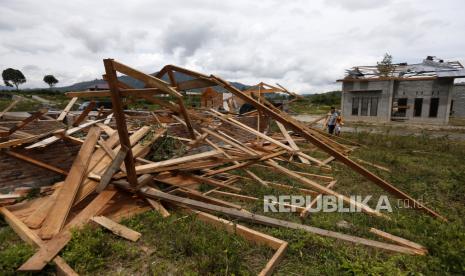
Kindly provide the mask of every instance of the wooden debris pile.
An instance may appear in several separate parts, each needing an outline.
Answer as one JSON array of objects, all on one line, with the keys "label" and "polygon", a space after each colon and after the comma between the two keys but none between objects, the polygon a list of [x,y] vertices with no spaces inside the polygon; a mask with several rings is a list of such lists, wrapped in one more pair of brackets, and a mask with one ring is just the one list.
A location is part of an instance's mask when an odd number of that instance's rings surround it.
[{"label": "wooden debris pile", "polygon": [[[79,228],[88,223],[95,223],[128,240],[138,241],[140,234],[118,223],[121,219],[154,209],[163,216],[169,216],[171,208],[178,208],[197,215],[199,219],[242,236],[252,242],[272,247],[277,251],[260,273],[268,276],[280,261],[287,246],[286,242],[218,217],[222,215],[257,224],[298,229],[323,236],[394,252],[423,255],[428,251],[420,245],[374,228],[371,233],[390,241],[386,243],[282,220],[250,212],[237,202],[262,201],[257,195],[244,193],[241,185],[264,185],[291,194],[311,195],[315,199],[308,206],[295,208],[301,217],[306,217],[320,195],[333,195],[342,198],[346,203],[353,204],[369,215],[389,219],[388,216],[333,190],[336,181],[331,175],[330,161],[338,160],[393,195],[409,202],[418,209],[440,219],[445,219],[350,158],[349,153],[358,145],[339,137],[332,137],[321,131],[302,124],[262,98],[241,92],[227,82],[213,75],[209,76],[171,65],[166,66],[154,77],[111,59],[104,59],[105,79],[111,89],[107,91],[68,92],[71,102],[54,120],[63,121],[78,97],[95,99],[112,98],[112,110],[103,111],[93,120],[85,120],[91,108],[85,109],[71,127],[35,135],[19,132],[23,126],[45,114],[43,109],[10,129],[2,129],[2,135],[10,139],[0,142],[1,146],[14,155],[15,146],[30,150],[51,147],[60,140],[68,140],[81,146],[69,171],[63,171],[43,162],[29,158],[23,159],[40,167],[63,173],[65,180],[45,189],[41,196],[12,205],[1,207],[0,211],[11,226],[21,238],[38,248],[37,252],[17,270],[22,271],[41,271],[48,262],[53,262],[61,272],[71,275],[76,273],[58,255],[70,240],[72,228]],[[189,109],[184,105],[183,91],[208,87],[221,87],[247,103],[255,107],[256,111],[243,116],[231,113],[224,114],[212,109]],[[154,112],[123,111],[124,101],[129,98],[141,99],[157,105],[161,108]],[[266,180],[253,172],[251,168],[260,168],[298,182],[300,187]],[[135,89],[117,79],[117,72],[131,77],[146,84],[144,89]],[[189,80],[180,82],[176,81],[174,72],[187,75]],[[155,156],[159,150],[170,151],[171,157]],[[301,150],[298,143],[307,143],[312,150]],[[289,164],[302,168],[304,172],[289,169]],[[315,157],[314,152],[324,153],[325,159]],[[14,197],[14,193],[4,197],[11,201]],[[161,79],[168,75],[169,83]],[[277,130],[272,132],[274,122]]]}]

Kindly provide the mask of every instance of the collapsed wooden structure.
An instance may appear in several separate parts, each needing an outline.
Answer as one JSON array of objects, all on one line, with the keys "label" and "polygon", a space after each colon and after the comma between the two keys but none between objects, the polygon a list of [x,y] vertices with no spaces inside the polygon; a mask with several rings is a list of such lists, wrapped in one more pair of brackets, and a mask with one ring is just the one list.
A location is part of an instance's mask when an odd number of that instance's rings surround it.
[{"label": "collapsed wooden structure", "polygon": [[[374,228],[372,233],[389,241],[389,243],[372,240],[252,213],[236,202],[260,201],[254,194],[245,194],[240,185],[261,185],[284,191],[314,196],[315,200],[306,207],[291,206],[303,217],[307,216],[311,207],[321,195],[334,195],[359,208],[368,215],[389,219],[388,216],[333,190],[336,181],[331,175],[330,161],[338,160],[391,194],[410,203],[412,207],[445,221],[445,218],[373,173],[348,156],[356,144],[339,137],[332,137],[321,131],[297,121],[262,98],[244,93],[217,76],[203,74],[168,64],[153,77],[112,59],[104,59],[105,79],[111,89],[100,91],[68,92],[71,102],[55,120],[62,121],[78,98],[111,98],[114,107],[109,112],[100,114],[98,119],[85,121],[87,109],[76,127],[35,135],[22,135],[0,143],[12,155],[47,169],[59,171],[54,167],[16,153],[15,146],[30,149],[49,146],[63,139],[82,145],[69,171],[63,172],[65,179],[46,190],[46,194],[37,198],[0,208],[1,213],[19,236],[37,247],[38,251],[17,270],[22,271],[41,271],[47,263],[53,262],[64,274],[76,274],[58,255],[71,238],[71,229],[93,222],[133,242],[140,237],[138,233],[119,224],[119,220],[153,209],[163,216],[170,216],[169,208],[180,208],[204,221],[242,236],[252,242],[269,246],[277,251],[260,274],[269,275],[280,261],[287,246],[286,242],[218,217],[222,215],[253,223],[301,230],[319,235],[399,253],[423,255],[428,251],[422,246]],[[212,109],[206,111],[186,108],[183,101],[183,91],[218,86],[258,109],[257,116],[239,116],[224,114]],[[153,145],[168,138],[182,142],[183,152],[166,160],[152,161],[149,157]],[[139,98],[158,105],[163,112],[152,112],[142,116],[130,116],[123,109],[124,98]],[[250,169],[256,167],[283,175],[300,183],[299,187],[264,180]],[[131,77],[145,83],[145,89],[134,89],[118,79],[117,72]],[[322,160],[299,148],[298,142],[310,143],[315,151],[324,152],[328,157]],[[313,169],[313,173],[290,170],[286,164]],[[191,80],[177,82],[174,72],[188,75]],[[24,124],[20,124],[14,129],[3,130],[4,136],[11,136]],[[274,133],[266,126],[275,121],[279,131]],[[74,133],[85,133],[85,139],[74,137]],[[200,191],[199,185],[210,187],[207,191]],[[165,75],[170,79],[169,84],[161,79]],[[41,116],[33,113],[34,119]]]}]

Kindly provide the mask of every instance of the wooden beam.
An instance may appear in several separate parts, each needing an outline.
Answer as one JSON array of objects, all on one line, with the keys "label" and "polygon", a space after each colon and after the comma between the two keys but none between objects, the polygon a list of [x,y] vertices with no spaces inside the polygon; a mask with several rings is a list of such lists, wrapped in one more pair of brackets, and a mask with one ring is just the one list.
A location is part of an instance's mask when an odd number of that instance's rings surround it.
[{"label": "wooden beam", "polygon": [[346,156],[319,138],[307,128],[303,128],[303,126],[295,120],[284,114],[278,112],[258,102],[257,101],[231,85],[227,82],[217,77],[212,76],[216,81],[220,85],[238,97],[254,106],[258,109],[263,111],[266,114],[302,136],[324,151],[333,156],[338,160],[354,170],[385,190],[398,197],[399,198],[408,200],[409,206],[413,206],[413,208],[425,211],[427,214],[445,221],[447,221],[447,219],[419,202],[410,196],[368,170],[350,159]]},{"label": "wooden beam", "polygon": [[418,250],[420,255],[424,255],[428,253],[428,250],[423,246],[419,244],[400,237],[391,234],[380,230],[375,228],[370,228],[370,232],[378,236],[393,242],[400,245],[412,248],[413,249]]},{"label": "wooden beam", "polygon": [[95,107],[96,106],[96,102],[95,101],[91,101],[89,104],[81,113],[73,123],[74,128],[75,127],[79,125],[88,115]]},{"label": "wooden beam", "polygon": [[54,206],[49,213],[39,234],[42,239],[49,239],[58,234],[63,227],[73,204],[77,193],[86,173],[91,157],[100,134],[100,128],[94,127],[90,129],[85,141],[77,155],[58,195]]},{"label": "wooden beam", "polygon": [[214,150],[211,151],[205,152],[171,159],[152,163],[150,164],[146,164],[137,166],[136,169],[137,174],[142,174],[155,172],[158,168],[162,167],[166,167],[170,166],[194,161],[196,160],[209,158],[215,156],[221,155],[220,151]]},{"label": "wooden beam", "polygon": [[55,189],[52,195],[49,196],[46,201],[42,204],[32,213],[27,217],[24,221],[25,224],[32,229],[37,229],[41,227],[43,223],[51,209],[55,204],[58,195],[62,186],[62,184],[60,187]]},{"label": "wooden beam", "polygon": [[[45,245],[45,242],[41,240],[39,236],[33,231],[28,228],[25,224],[6,208],[0,206],[0,213],[2,213],[5,219],[5,220],[20,238],[27,243],[35,247],[40,247]],[[75,276],[79,275],[59,256],[55,256],[53,259],[53,263],[57,266],[57,270],[64,274],[60,275]]]},{"label": "wooden beam", "polygon": [[113,190],[105,190],[94,199],[75,217],[71,221],[60,233],[51,240],[46,243],[31,257],[17,270],[20,271],[39,271],[43,269],[47,263],[51,261],[66,245],[70,241],[72,237],[71,229],[75,228],[79,229],[89,221],[93,217],[103,210],[105,206],[113,197],[117,192]]},{"label": "wooden beam", "polygon": [[[25,147],[26,149],[30,149],[40,147],[44,147],[56,142],[60,140],[61,138],[54,136],[50,136],[52,137],[47,138],[36,143],[32,145]],[[69,129],[65,132],[65,135],[70,135],[93,125],[103,120],[97,120],[95,121],[90,121],[81,125],[80,126]]]},{"label": "wooden beam", "polygon": [[104,216],[96,216],[90,219],[92,220],[92,221],[105,228],[109,230],[116,235],[117,235],[131,241],[136,242],[141,237],[141,233],[138,232],[131,229],[112,220]]},{"label": "wooden beam", "polygon": [[110,182],[113,176],[120,168],[120,167],[124,161],[125,158],[129,149],[126,146],[122,145],[121,148],[116,156],[113,160],[109,167],[106,170],[102,176],[100,182],[96,188],[96,192],[99,193],[105,189],[106,187]]},{"label": "wooden beam", "polygon": [[28,124],[38,119],[42,116],[48,112],[48,109],[40,109],[40,110],[32,114],[27,118],[17,124],[8,130],[7,135],[8,136],[19,130],[23,128]]},{"label": "wooden beam", "polygon": [[289,176],[294,179],[297,180],[303,184],[314,189],[323,194],[330,195],[334,196],[341,199],[348,204],[355,206],[367,214],[388,219],[389,217],[373,209],[368,206],[361,203],[325,187],[290,170],[281,166],[272,160],[267,160],[269,161],[264,162],[277,169],[282,173]]},{"label": "wooden beam", "polygon": [[73,106],[76,102],[78,98],[79,97],[73,97],[68,103],[61,113],[60,114],[56,120],[59,121],[63,121],[66,116],[72,108]]},{"label": "wooden beam", "polygon": [[[276,123],[278,126],[284,137],[288,143],[291,148],[295,150],[299,151],[300,149],[289,134],[286,129],[285,126],[280,123],[281,122],[276,121]],[[298,156],[302,163],[309,164],[311,163],[306,159],[299,155],[300,156]]]},{"label": "wooden beam", "polygon": [[22,100],[22,98],[18,98],[16,99],[7,106],[4,110],[0,112],[0,119],[2,118],[4,114],[10,110],[18,103]]},{"label": "wooden beam", "polygon": [[35,159],[32,158],[20,153],[9,150],[4,152],[6,153],[6,154],[16,158],[32,164],[37,166],[54,172],[63,175],[68,175],[68,172],[65,171],[59,168],[43,162],[39,160]]},{"label": "wooden beam", "polygon": [[302,224],[286,221],[265,216],[241,211],[230,208],[219,206],[198,201],[169,194],[147,187],[140,188],[142,195],[170,202],[177,205],[186,206],[199,210],[221,213],[222,214],[238,218],[243,220],[266,225],[301,230],[318,235],[337,239],[357,244],[360,244],[385,250],[412,255],[418,255],[418,252],[407,247],[389,244],[367,239],[318,228]]},{"label": "wooden beam", "polygon": [[132,153],[126,122],[125,117],[122,106],[121,98],[118,87],[117,82],[118,81],[115,68],[115,64],[114,60],[110,59],[104,59],[104,64],[108,83],[111,91],[111,95],[113,107],[113,113],[115,117],[116,121],[117,128],[121,145],[126,147],[129,149],[126,155],[125,160],[125,165],[128,179],[129,183],[133,186],[137,186],[137,178],[135,168],[134,158]]}]

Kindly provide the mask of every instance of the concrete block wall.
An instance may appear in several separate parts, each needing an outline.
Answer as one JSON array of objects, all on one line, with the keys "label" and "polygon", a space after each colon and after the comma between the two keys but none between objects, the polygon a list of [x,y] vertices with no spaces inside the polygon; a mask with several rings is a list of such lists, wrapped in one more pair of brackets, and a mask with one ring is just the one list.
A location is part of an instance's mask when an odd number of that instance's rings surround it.
[{"label": "concrete block wall", "polygon": [[453,101],[454,101],[452,110],[453,110],[452,116],[460,118],[465,118],[465,83],[461,83],[463,84],[454,85],[453,98],[452,96]]},{"label": "concrete block wall", "polygon": [[[450,90],[453,83],[453,79],[437,79],[435,80],[409,81],[398,81],[394,86],[394,101],[398,98],[407,98],[407,104],[409,107],[406,111],[406,120],[414,122],[423,123],[444,124],[448,122],[449,114],[450,110],[451,92]],[[439,98],[439,104],[437,117],[429,117],[431,98]],[[423,102],[421,116],[417,117],[414,116],[414,104],[415,98],[423,98]]]},{"label": "concrete block wall", "polygon": [[[343,116],[346,121],[361,121],[382,122],[386,122],[390,121],[391,98],[390,93],[391,85],[391,81],[353,81],[348,82],[343,82],[343,89],[341,102]],[[356,116],[352,115],[352,105],[354,97],[378,97],[378,105],[377,116]],[[360,113],[360,107],[359,109],[359,115]]]}]

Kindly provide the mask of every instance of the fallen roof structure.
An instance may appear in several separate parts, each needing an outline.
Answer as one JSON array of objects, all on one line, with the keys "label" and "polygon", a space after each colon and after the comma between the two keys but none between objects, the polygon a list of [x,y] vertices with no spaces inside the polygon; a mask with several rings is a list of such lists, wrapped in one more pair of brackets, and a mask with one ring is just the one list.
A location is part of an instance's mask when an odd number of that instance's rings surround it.
[{"label": "fallen roof structure", "polygon": [[[58,255],[71,239],[71,229],[81,227],[91,221],[131,241],[137,240],[141,235],[119,224],[119,220],[153,209],[163,216],[170,216],[169,208],[180,208],[196,215],[202,220],[242,236],[252,242],[269,246],[277,251],[259,275],[270,275],[285,253],[287,242],[236,224],[215,215],[225,215],[253,223],[299,230],[348,242],[404,254],[423,255],[428,251],[422,246],[376,229],[371,232],[393,243],[386,243],[287,221],[249,212],[240,205],[224,199],[229,198],[238,201],[260,201],[254,194],[244,194],[238,184],[243,181],[286,191],[291,191],[313,196],[334,195],[372,216],[389,220],[388,216],[333,190],[337,181],[330,175],[332,168],[328,164],[333,160],[339,161],[393,195],[409,202],[411,206],[441,220],[445,218],[373,173],[348,156],[357,144],[342,138],[334,137],[300,122],[275,107],[264,99],[257,99],[237,89],[224,80],[213,75],[209,76],[168,64],[154,77],[112,59],[105,59],[104,64],[109,90],[66,93],[74,104],[77,98],[111,98],[114,107],[93,120],[83,121],[77,126],[36,135],[20,135],[19,131],[4,130],[7,141],[0,142],[0,147],[6,148],[7,153],[46,169],[63,173],[65,180],[47,188],[42,196],[31,200],[1,207],[0,211],[17,234],[26,241],[38,247],[38,251],[19,267],[17,271],[41,271],[51,260],[68,275],[76,274]],[[183,101],[183,91],[219,86],[252,105],[259,111],[257,116],[237,116],[210,110],[187,109]],[[39,161],[21,157],[16,148],[30,149],[45,148],[63,139],[79,144],[80,148],[70,169],[65,171]],[[182,143],[184,150],[169,158],[153,161],[148,157],[153,145],[168,137]],[[160,106],[160,112],[131,113],[123,110],[123,100],[127,97],[140,98]],[[299,187],[264,180],[250,169],[257,166],[285,176],[298,182]],[[145,83],[145,89],[135,89],[118,80],[117,71]],[[300,149],[296,141],[311,143],[315,150],[324,152],[328,158],[321,160]],[[313,169],[312,173],[288,169],[287,163]],[[265,120],[276,122],[280,131],[275,133],[266,128]],[[304,218],[313,203],[305,207],[291,206]],[[194,79],[177,82],[174,72],[185,74]],[[14,192],[4,199],[9,205],[16,199]],[[209,190],[202,192],[197,188],[201,184],[208,186]],[[73,104],[69,104],[61,114],[67,114]],[[162,80],[163,75],[168,75],[170,83]],[[59,115],[56,120],[61,122],[66,115]],[[86,134],[76,138],[76,133]]]}]

